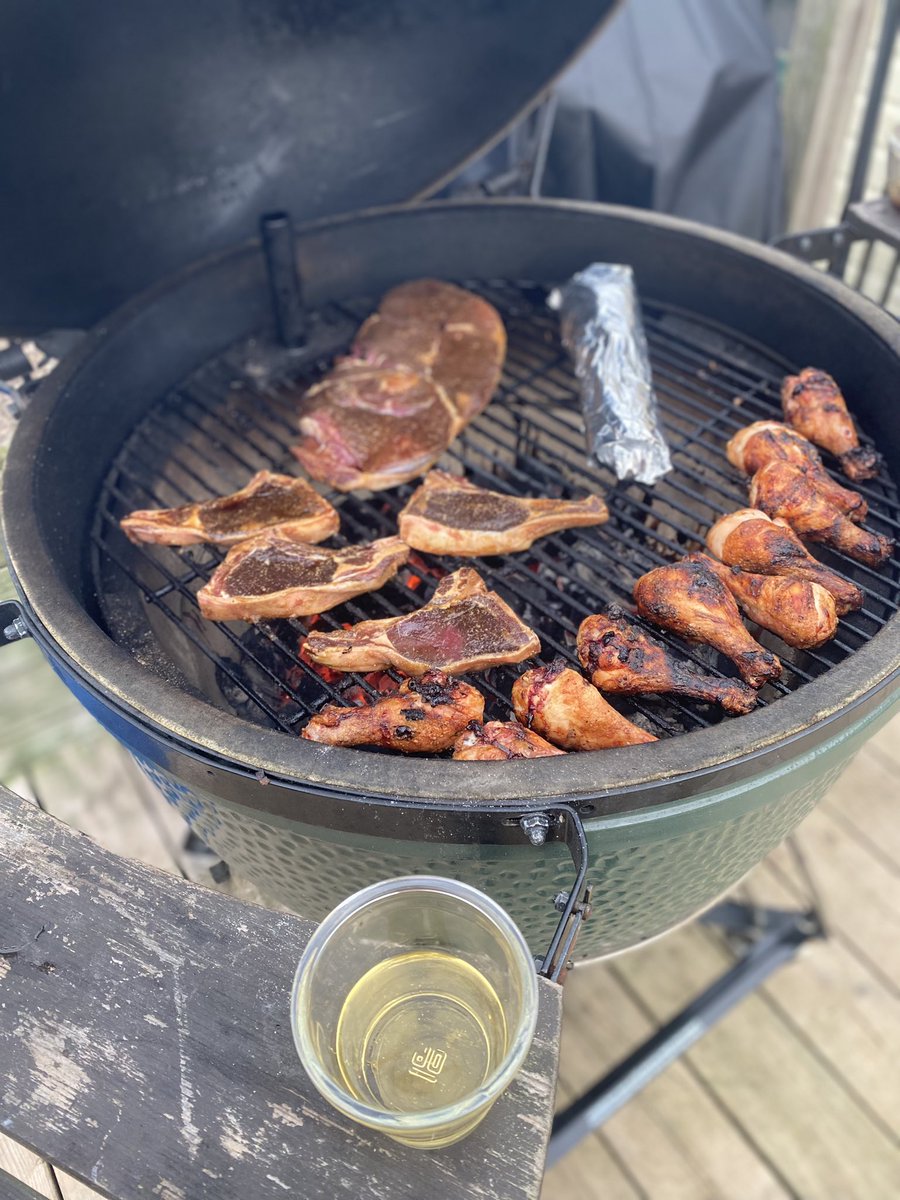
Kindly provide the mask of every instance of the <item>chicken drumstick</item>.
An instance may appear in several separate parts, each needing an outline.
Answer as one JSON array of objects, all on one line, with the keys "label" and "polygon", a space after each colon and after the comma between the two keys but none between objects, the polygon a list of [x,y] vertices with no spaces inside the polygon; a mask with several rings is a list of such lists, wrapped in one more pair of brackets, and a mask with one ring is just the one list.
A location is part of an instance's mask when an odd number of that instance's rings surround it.
[{"label": "chicken drumstick", "polygon": [[726,453],[730,463],[749,477],[774,460],[786,460],[804,469],[815,482],[816,491],[853,521],[862,521],[867,514],[868,504],[859,493],[841,486],[828,474],[814,445],[799,433],[782,423],[774,421],[758,421],[738,431],[726,445]]},{"label": "chicken drumstick", "polygon": [[708,532],[706,541],[710,551],[727,565],[740,567],[747,571],[766,575],[799,577],[821,584],[834,598],[838,616],[859,609],[864,601],[863,593],[856,585],[823,565],[812,557],[785,521],[772,519],[762,510],[746,508],[720,518]]},{"label": "chicken drumstick", "polygon": [[881,456],[874,450],[860,446],[855,425],[847,410],[846,402],[834,379],[825,372],[808,366],[796,376],[787,375],[782,384],[781,394],[783,410],[787,421],[809,440],[836,455],[843,472],[853,480],[864,480],[876,476],[882,464]]},{"label": "chicken drumstick", "polygon": [[890,539],[859,528],[817,492],[814,484],[801,468],[783,460],[771,462],[755,474],[750,484],[750,503],[773,517],[779,517],[788,522],[795,531],[808,540],[829,546],[871,567],[879,567],[890,557],[895,545]]},{"label": "chicken drumstick", "polygon": [[726,586],[748,618],[781,638],[788,645],[803,649],[820,645],[834,636],[837,628],[837,615],[834,597],[819,584],[805,579],[749,573],[738,567],[728,567],[701,553],[689,555],[687,561],[704,562]]},{"label": "chicken drumstick", "polygon": [[596,688],[575,671],[566,667],[564,659],[559,658],[549,666],[530,669],[518,678],[512,687],[512,702],[517,719],[528,729],[532,729],[551,742],[567,750],[591,750],[656,741],[655,737],[630,722],[607,703]]},{"label": "chicken drumstick", "polygon": [[607,613],[589,616],[582,622],[578,632],[577,645],[579,660],[595,686],[602,691],[624,695],[653,694],[675,694],[718,704],[731,715],[748,713],[756,706],[756,691],[737,680],[720,678],[704,671],[690,661],[679,659],[628,621],[616,607],[612,605]]},{"label": "chicken drumstick", "polygon": [[782,668],[777,657],[754,640],[743,625],[736,603],[728,590],[706,563],[684,561],[659,567],[643,575],[635,585],[633,594],[640,614],[655,623],[691,639],[711,645],[734,662],[746,683],[755,688],[780,677]]}]

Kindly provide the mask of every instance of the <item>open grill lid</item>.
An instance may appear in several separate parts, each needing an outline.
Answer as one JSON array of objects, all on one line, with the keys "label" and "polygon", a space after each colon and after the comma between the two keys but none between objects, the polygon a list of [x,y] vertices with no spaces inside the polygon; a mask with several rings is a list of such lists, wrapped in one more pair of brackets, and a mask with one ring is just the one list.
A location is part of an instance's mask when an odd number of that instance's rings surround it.
[{"label": "open grill lid", "polygon": [[0,143],[4,148],[4,182],[0,204],[0,257],[5,285],[0,293],[0,333],[21,333],[90,325],[130,295],[210,252],[254,236],[260,213],[284,207],[299,221],[417,197],[431,191],[506,128],[539,95],[616,5],[612,0],[393,0],[195,0],[124,6],[100,0],[87,6],[15,0],[5,13],[0,63],[5,102],[0,107]]}]

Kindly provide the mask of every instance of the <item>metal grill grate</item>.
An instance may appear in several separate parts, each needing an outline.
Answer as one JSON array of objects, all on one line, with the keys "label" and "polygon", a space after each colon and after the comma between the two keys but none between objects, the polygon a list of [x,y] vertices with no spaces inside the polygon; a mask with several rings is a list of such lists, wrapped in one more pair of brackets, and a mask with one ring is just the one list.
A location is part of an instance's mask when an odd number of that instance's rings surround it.
[{"label": "metal grill grate", "polygon": [[[575,663],[575,634],[582,618],[614,602],[629,606],[633,582],[643,572],[701,546],[704,532],[717,517],[747,503],[746,485],[725,459],[724,444],[737,428],[757,419],[780,416],[780,378],[795,366],[726,329],[650,302],[644,310],[656,384],[675,469],[654,489],[616,481],[608,470],[590,466],[585,459],[577,390],[553,317],[545,309],[545,289],[529,284],[467,283],[498,307],[508,330],[509,350],[501,387],[486,411],[456,441],[439,465],[464,473],[478,485],[516,494],[577,496],[599,488],[606,492],[611,520],[598,528],[568,531],[540,540],[527,554],[466,560],[418,556],[386,587],[318,617],[318,629],[411,611],[430,597],[439,575],[464,564],[473,565],[541,637],[544,662],[560,654]],[[124,446],[107,474],[92,534],[93,563],[102,612],[110,633],[149,667],[228,711],[293,734],[327,701],[346,703],[376,694],[376,680],[350,673],[320,675],[301,655],[309,619],[218,624],[202,620],[194,596],[223,556],[211,547],[168,548],[132,546],[120,533],[118,519],[133,508],[175,505],[237,490],[261,467],[295,472],[290,446],[296,439],[296,395],[324,372],[375,303],[367,298],[312,315],[306,351],[289,353],[263,337],[242,343],[195,373],[155,407]],[[761,691],[763,704],[822,674],[867,641],[897,611],[900,564],[894,559],[879,573],[830,553],[820,555],[865,589],[865,607],[841,621],[837,638],[816,651],[792,651],[771,635],[750,629],[785,662],[784,678]],[[396,533],[396,517],[416,484],[382,493],[329,496],[341,512],[340,544]],[[643,698],[617,706],[662,737],[688,731],[722,719],[717,708],[669,699]],[[896,536],[900,523],[896,487],[884,478],[859,487],[871,504],[871,527]],[[511,683],[524,666],[494,669],[478,676],[490,717],[507,718]],[[722,675],[734,675],[732,665],[705,646],[691,646],[648,625],[653,634],[679,653]]]}]

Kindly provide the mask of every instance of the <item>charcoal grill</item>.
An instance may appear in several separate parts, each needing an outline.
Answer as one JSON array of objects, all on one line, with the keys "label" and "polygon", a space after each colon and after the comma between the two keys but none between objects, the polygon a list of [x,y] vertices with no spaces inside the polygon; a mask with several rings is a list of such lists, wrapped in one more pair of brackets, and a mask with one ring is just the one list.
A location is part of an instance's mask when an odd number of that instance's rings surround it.
[{"label": "charcoal grill", "polygon": [[[834,641],[815,651],[791,652],[769,634],[760,636],[786,663],[785,675],[750,716],[730,720],[699,704],[645,699],[621,708],[661,737],[657,744],[526,762],[461,763],[318,746],[296,737],[303,721],[325,701],[373,692],[379,681],[355,676],[323,680],[301,656],[305,621],[216,626],[200,619],[193,597],[220,558],[206,547],[177,551],[129,545],[116,526],[130,508],[174,504],[232,490],[258,468],[289,465],[297,388],[320,376],[385,289],[402,280],[427,275],[458,280],[498,305],[510,335],[509,357],[498,396],[441,460],[480,483],[513,493],[574,495],[599,485],[608,489],[609,524],[545,538],[528,553],[471,563],[539,632],[545,662],[558,653],[570,659],[580,618],[611,602],[626,603],[641,572],[699,546],[709,523],[746,500],[746,488],[724,458],[724,442],[742,424],[777,413],[780,377],[805,362],[823,366],[840,380],[864,430],[887,457],[889,473],[864,486],[876,530],[894,535],[899,524],[900,428],[885,403],[896,375],[900,338],[894,321],[836,283],[772,251],[686,223],[602,206],[488,201],[375,211],[307,226],[297,236],[295,260],[303,288],[305,343],[291,348],[280,344],[261,247],[250,244],[207,261],[130,302],[95,331],[34,398],[17,430],[4,483],[4,521],[25,622],[65,681],[117,736],[211,846],[279,899],[316,918],[351,890],[392,874],[427,871],[458,876],[486,889],[510,910],[539,950],[555,923],[549,899],[569,882],[572,866],[551,822],[546,846],[523,845],[519,817],[566,802],[578,809],[587,832],[595,912],[578,941],[580,955],[612,953],[654,936],[710,904],[792,830],[894,706],[900,649],[900,564],[895,558],[880,572],[831,557],[866,593],[864,609],[844,620]],[[575,384],[545,300],[546,290],[592,259],[632,262],[644,302],[655,376],[676,469],[655,489],[620,483],[585,463]],[[423,555],[382,591],[324,614],[318,627],[409,611],[429,597],[437,580],[431,572],[460,564]],[[344,539],[392,533],[410,485],[395,491],[338,497]],[[493,717],[507,716],[512,671],[498,669],[478,677]],[[731,669],[708,650],[677,645],[679,652],[722,674]]]}]

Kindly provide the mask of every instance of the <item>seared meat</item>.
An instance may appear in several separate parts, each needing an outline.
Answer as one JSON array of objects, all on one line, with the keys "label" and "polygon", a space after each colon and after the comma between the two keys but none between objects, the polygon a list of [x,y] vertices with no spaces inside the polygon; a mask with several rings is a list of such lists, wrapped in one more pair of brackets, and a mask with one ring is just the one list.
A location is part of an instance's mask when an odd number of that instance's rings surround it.
[{"label": "seared meat", "polygon": [[860,608],[864,601],[863,593],[856,585],[818,562],[806,549],[785,521],[771,518],[761,510],[746,508],[720,518],[709,530],[706,541],[711,552],[726,564],[764,575],[798,577],[818,583],[833,596],[838,616]]},{"label": "seared meat", "polygon": [[893,540],[859,528],[821,496],[803,470],[784,460],[770,463],[755,474],[750,484],[750,504],[770,515],[787,521],[796,532],[809,541],[822,543],[872,567],[879,567],[889,558],[894,548]]},{"label": "seared meat", "polygon": [[364,488],[375,490],[395,486],[424,472],[444,451],[460,429],[459,419],[445,392],[430,380],[406,368],[383,369],[343,365],[307,392],[302,403],[300,425],[303,439],[291,449],[309,474],[343,491]]},{"label": "seared meat", "polygon": [[780,676],[782,668],[778,658],[754,640],[743,625],[736,603],[728,590],[704,562],[684,561],[659,567],[642,576],[634,586],[634,597],[640,614],[647,619],[686,637],[712,646],[734,662],[746,683],[755,689]]},{"label": "seared meat", "polygon": [[498,761],[516,758],[531,758],[562,755],[564,751],[555,747],[532,730],[527,729],[517,722],[511,721],[507,722],[491,721],[482,726],[476,723],[459,736],[456,742],[453,758],[460,760]]},{"label": "seared meat", "polygon": [[481,722],[485,700],[477,689],[461,681],[451,679],[439,671],[428,671],[420,679],[406,679],[396,692],[361,706],[343,707],[329,704],[309,720],[301,735],[305,739],[335,745],[376,745],[406,752],[439,752],[452,746],[460,733],[473,723]]},{"label": "seared meat", "polygon": [[512,701],[515,714],[521,723],[566,750],[592,750],[656,741],[655,737],[626,719],[607,703],[596,688],[559,658],[552,665],[530,669],[516,680],[512,689]]},{"label": "seared meat", "polygon": [[181,546],[204,542],[227,546],[236,544],[268,528],[276,525],[309,543],[320,542],[337,531],[340,522],[336,510],[305,481],[263,470],[257,473],[242,490],[227,496],[168,509],[136,510],[121,520],[121,527],[131,541]]},{"label": "seared meat", "polygon": [[703,562],[724,583],[748,618],[781,638],[786,644],[803,649],[819,646],[834,636],[837,628],[837,614],[833,596],[820,584],[804,579],[749,573],[738,567],[729,567],[703,554],[688,555],[687,561]]},{"label": "seared meat", "polygon": [[845,399],[833,378],[823,371],[807,366],[797,376],[787,375],[783,382],[781,392],[783,410],[787,421],[809,440],[834,454],[845,474],[854,480],[864,480],[876,476],[882,465],[881,456],[874,450],[860,446],[855,425],[847,410]]},{"label": "seared meat", "polygon": [[325,633],[313,631],[306,641],[306,652],[314,662],[340,670],[368,671],[393,666],[415,676],[436,667],[452,675],[523,660],[539,652],[540,640],[496,593],[488,590],[480,575],[472,568],[462,568],[441,580],[431,600],[417,611],[405,616],[360,622],[346,630]]},{"label": "seared meat", "polygon": [[380,367],[406,367],[424,375],[444,390],[461,421],[467,423],[485,409],[495,391],[506,352],[506,335],[500,315],[487,301],[469,291],[439,280],[423,279],[402,284],[385,294],[376,313],[366,320],[354,340],[350,357]]},{"label": "seared meat", "polygon": [[608,519],[608,510],[600,496],[591,496],[579,501],[518,498],[480,488],[462,478],[435,469],[430,472],[399,515],[399,535],[415,549],[433,553],[466,556],[498,554],[527,550],[537,538],[567,528],[600,524]]},{"label": "seared meat", "polygon": [[420,474],[433,464],[463,427],[487,405],[498,383],[506,349],[506,336],[499,314],[485,300],[453,285],[432,280],[418,280],[392,289],[358,332],[349,355],[337,363],[328,377],[305,393],[300,408],[301,441],[293,451],[310,474],[344,491],[360,488],[376,490],[397,485]]},{"label": "seared meat", "polygon": [[739,431],[727,444],[726,453],[733,466],[751,476],[772,461],[784,460],[804,469],[814,481],[817,492],[836,508],[855,521],[862,521],[867,514],[868,504],[859,493],[843,487],[833,480],[823,466],[821,458],[813,444],[796,431],[777,421],[759,421]]},{"label": "seared meat", "polygon": [[677,658],[625,618],[617,608],[611,607],[608,613],[589,616],[582,623],[578,632],[577,645],[579,660],[595,686],[602,691],[620,695],[674,694],[718,704],[731,715],[744,714],[755,708],[757,697],[755,690],[736,680],[719,678],[688,661]]},{"label": "seared meat", "polygon": [[203,616],[217,620],[252,620],[318,614],[360,594],[377,590],[406,562],[410,549],[397,537],[336,549],[313,546],[276,528],[262,533],[232,548],[197,597]]}]

